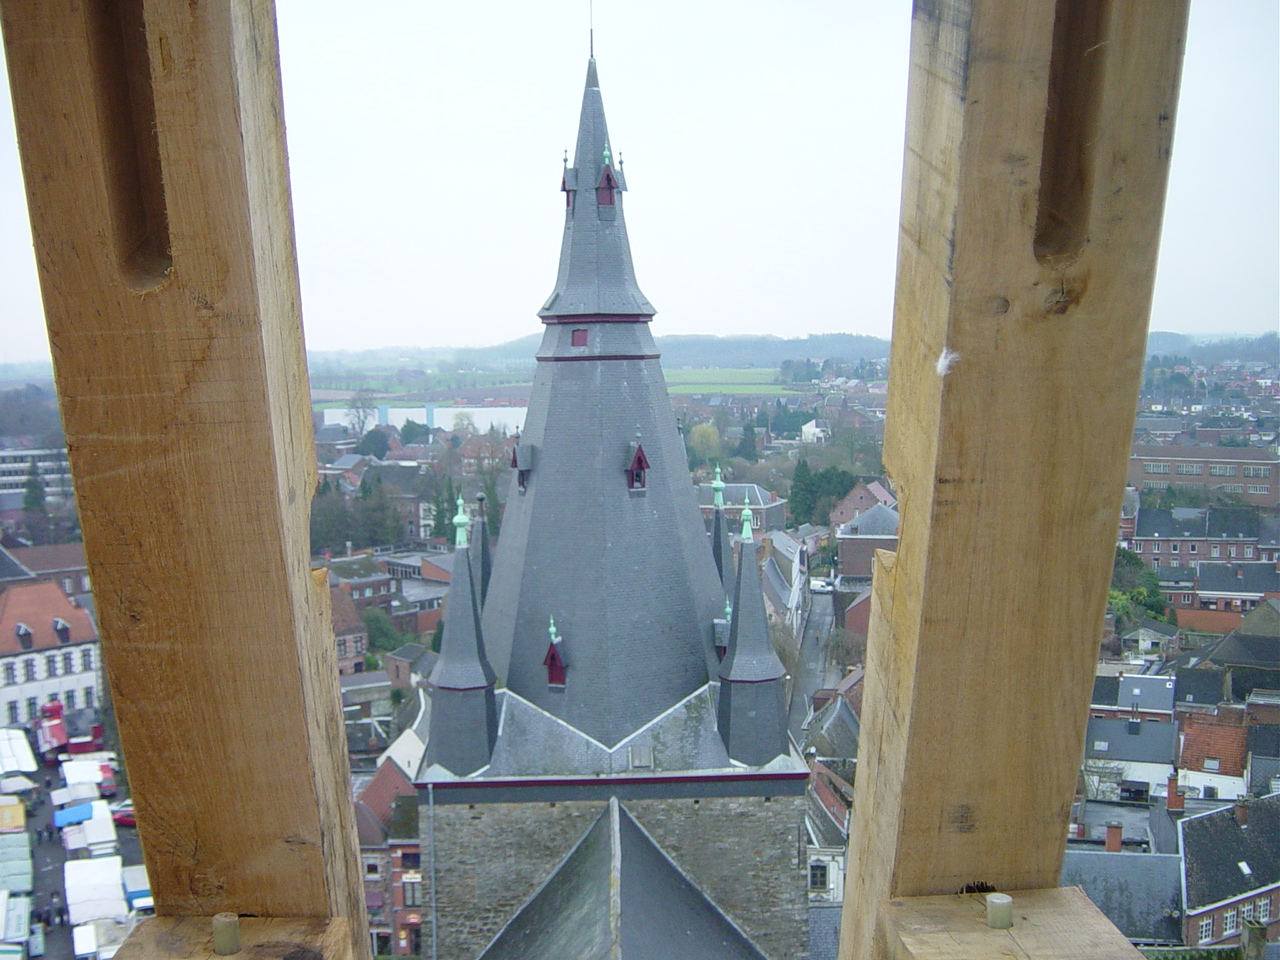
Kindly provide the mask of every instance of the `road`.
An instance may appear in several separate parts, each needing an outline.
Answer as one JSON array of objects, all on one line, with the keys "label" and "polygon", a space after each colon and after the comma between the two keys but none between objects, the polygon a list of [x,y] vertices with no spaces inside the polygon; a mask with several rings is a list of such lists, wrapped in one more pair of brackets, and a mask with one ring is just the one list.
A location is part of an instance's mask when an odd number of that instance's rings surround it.
[{"label": "road", "polygon": [[789,711],[788,728],[797,743],[802,742],[804,733],[801,727],[808,718],[812,695],[819,689],[839,680],[839,670],[834,678],[828,677],[829,671],[825,654],[826,641],[833,623],[833,596],[829,594],[812,594],[810,611],[801,640],[798,662],[797,675],[794,679],[792,698]]}]

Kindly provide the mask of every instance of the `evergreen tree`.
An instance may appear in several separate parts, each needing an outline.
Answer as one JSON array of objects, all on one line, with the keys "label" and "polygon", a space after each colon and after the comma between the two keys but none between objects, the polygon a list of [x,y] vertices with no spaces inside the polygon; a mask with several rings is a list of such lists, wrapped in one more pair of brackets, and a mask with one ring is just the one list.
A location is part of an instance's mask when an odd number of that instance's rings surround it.
[{"label": "evergreen tree", "polygon": [[366,432],[354,449],[355,454],[365,456],[373,456],[379,459],[385,458],[389,450],[390,442],[387,434],[381,430],[374,428]]},{"label": "evergreen tree", "polygon": [[793,477],[789,500],[789,506],[794,520],[797,525],[810,522],[817,494],[813,474],[806,459],[801,458],[797,464]]},{"label": "evergreen tree", "polygon": [[376,477],[371,485],[367,479],[362,480],[360,494],[354,506],[355,538],[357,546],[361,548],[395,543],[400,537],[400,522],[398,513],[387,494],[381,477]]},{"label": "evergreen tree", "polygon": [[430,430],[426,425],[410,420],[406,420],[400,430],[400,438],[402,443],[407,445],[417,443],[429,439]]},{"label": "evergreen tree", "polygon": [[752,462],[758,461],[758,453],[756,448],[755,427],[749,422],[744,425],[741,439],[734,451],[734,455]]},{"label": "evergreen tree", "polygon": [[31,458],[26,480],[23,504],[24,511],[47,516],[46,495],[44,484],[40,477],[36,458]]},{"label": "evergreen tree", "polygon": [[354,525],[352,512],[339,491],[335,490],[326,479],[321,485],[312,503],[310,522],[311,551],[314,556],[327,551],[340,554],[345,552],[345,543],[354,537]]}]

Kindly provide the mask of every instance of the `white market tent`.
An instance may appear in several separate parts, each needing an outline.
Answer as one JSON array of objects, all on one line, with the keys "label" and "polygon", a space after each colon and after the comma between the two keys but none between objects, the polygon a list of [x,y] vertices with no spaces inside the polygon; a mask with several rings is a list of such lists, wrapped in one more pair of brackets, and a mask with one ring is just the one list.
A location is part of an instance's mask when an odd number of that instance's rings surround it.
[{"label": "white market tent", "polygon": [[74,760],[69,760],[61,764],[64,780],[69,785],[83,783],[99,784],[102,780],[101,764],[94,761]]},{"label": "white market tent", "polygon": [[122,880],[122,859],[119,855],[82,860],[69,860],[64,865],[64,881],[66,901],[72,925],[77,926],[99,919],[124,918],[130,910],[124,899]]},{"label": "white market tent", "polygon": [[54,805],[60,807],[98,799],[100,794],[97,786],[92,783],[76,783],[66,787],[51,790],[50,797]]},{"label": "white market tent", "polygon": [[23,731],[9,728],[0,728],[0,773],[8,774],[37,772],[38,767],[28,739]]},{"label": "white market tent", "polygon": [[35,789],[36,785],[32,780],[21,774],[10,776],[6,776],[0,779],[0,793],[7,794],[23,793]]}]

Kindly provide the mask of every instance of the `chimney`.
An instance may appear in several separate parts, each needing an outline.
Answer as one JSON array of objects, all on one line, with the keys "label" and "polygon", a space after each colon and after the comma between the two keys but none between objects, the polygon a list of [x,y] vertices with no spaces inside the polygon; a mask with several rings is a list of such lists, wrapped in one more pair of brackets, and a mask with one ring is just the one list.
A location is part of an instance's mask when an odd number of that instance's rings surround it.
[{"label": "chimney", "polygon": [[1122,830],[1121,823],[1115,820],[1106,822],[1105,850],[1108,852],[1120,852],[1122,848]]},{"label": "chimney", "polygon": [[353,552],[353,542],[350,540],[345,541],[346,556],[348,557],[352,556]]},{"label": "chimney", "polygon": [[1178,773],[1176,769],[1169,774],[1167,782],[1167,812],[1172,813],[1182,813],[1185,809],[1185,799],[1179,790]]},{"label": "chimney", "polygon": [[1249,804],[1252,798],[1249,794],[1244,794],[1236,798],[1233,811],[1237,824],[1241,827],[1247,827],[1248,823],[1248,812]]}]

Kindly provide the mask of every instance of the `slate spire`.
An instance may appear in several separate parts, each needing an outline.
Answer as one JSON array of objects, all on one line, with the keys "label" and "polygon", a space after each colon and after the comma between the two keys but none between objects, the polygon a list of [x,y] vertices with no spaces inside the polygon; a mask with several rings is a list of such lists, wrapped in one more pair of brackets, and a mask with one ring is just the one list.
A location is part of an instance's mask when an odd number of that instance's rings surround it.
[{"label": "slate spire", "polygon": [[478,508],[474,532],[471,536],[470,554],[473,578],[478,590],[478,604],[482,610],[486,598],[492,571],[492,557],[486,511],[486,495],[482,492],[477,497]]},{"label": "slate spire", "polygon": [[712,521],[711,544],[714,561],[727,597],[731,590],[731,583],[733,575],[732,552],[727,518],[724,509],[723,491],[726,486],[722,478],[721,469],[717,464],[715,472],[715,478],[712,484],[714,509]]},{"label": "slate spire", "polygon": [[460,496],[455,519],[456,547],[454,570],[444,617],[440,655],[430,676],[431,698],[430,737],[427,750],[427,764],[439,764],[458,776],[470,775],[489,763],[497,733],[495,686],[496,676],[486,656],[476,594],[477,587],[467,540],[468,520]]},{"label": "slate spire", "polygon": [[[484,636],[500,680],[509,690],[604,745],[613,746],[711,680],[715,671],[714,621],[722,615],[725,593],[708,545],[705,525],[690,491],[687,458],[667,392],[649,322],[654,310],[636,286],[621,210],[625,182],[606,128],[594,60],[589,63],[574,167],[565,167],[566,215],[557,290],[540,313],[545,324],[528,411],[513,465],[514,478],[483,609]],[[548,660],[547,623],[552,616],[568,647],[563,678]]]},{"label": "slate spire", "polygon": [[595,61],[592,57],[588,66],[573,167],[565,167],[561,188],[566,198],[565,222],[556,288],[538,313],[546,322],[567,321],[585,317],[628,316],[646,320],[656,312],[637,286],[622,209],[622,194],[626,189],[625,178],[610,143]]},{"label": "slate spire", "polygon": [[788,750],[785,720],[783,680],[785,670],[773,647],[769,632],[759,571],[755,558],[754,542],[751,536],[749,508],[744,508],[744,521],[733,601],[733,614],[726,653],[719,667],[720,689],[717,715],[719,731],[731,759],[750,766],[762,765]]}]

